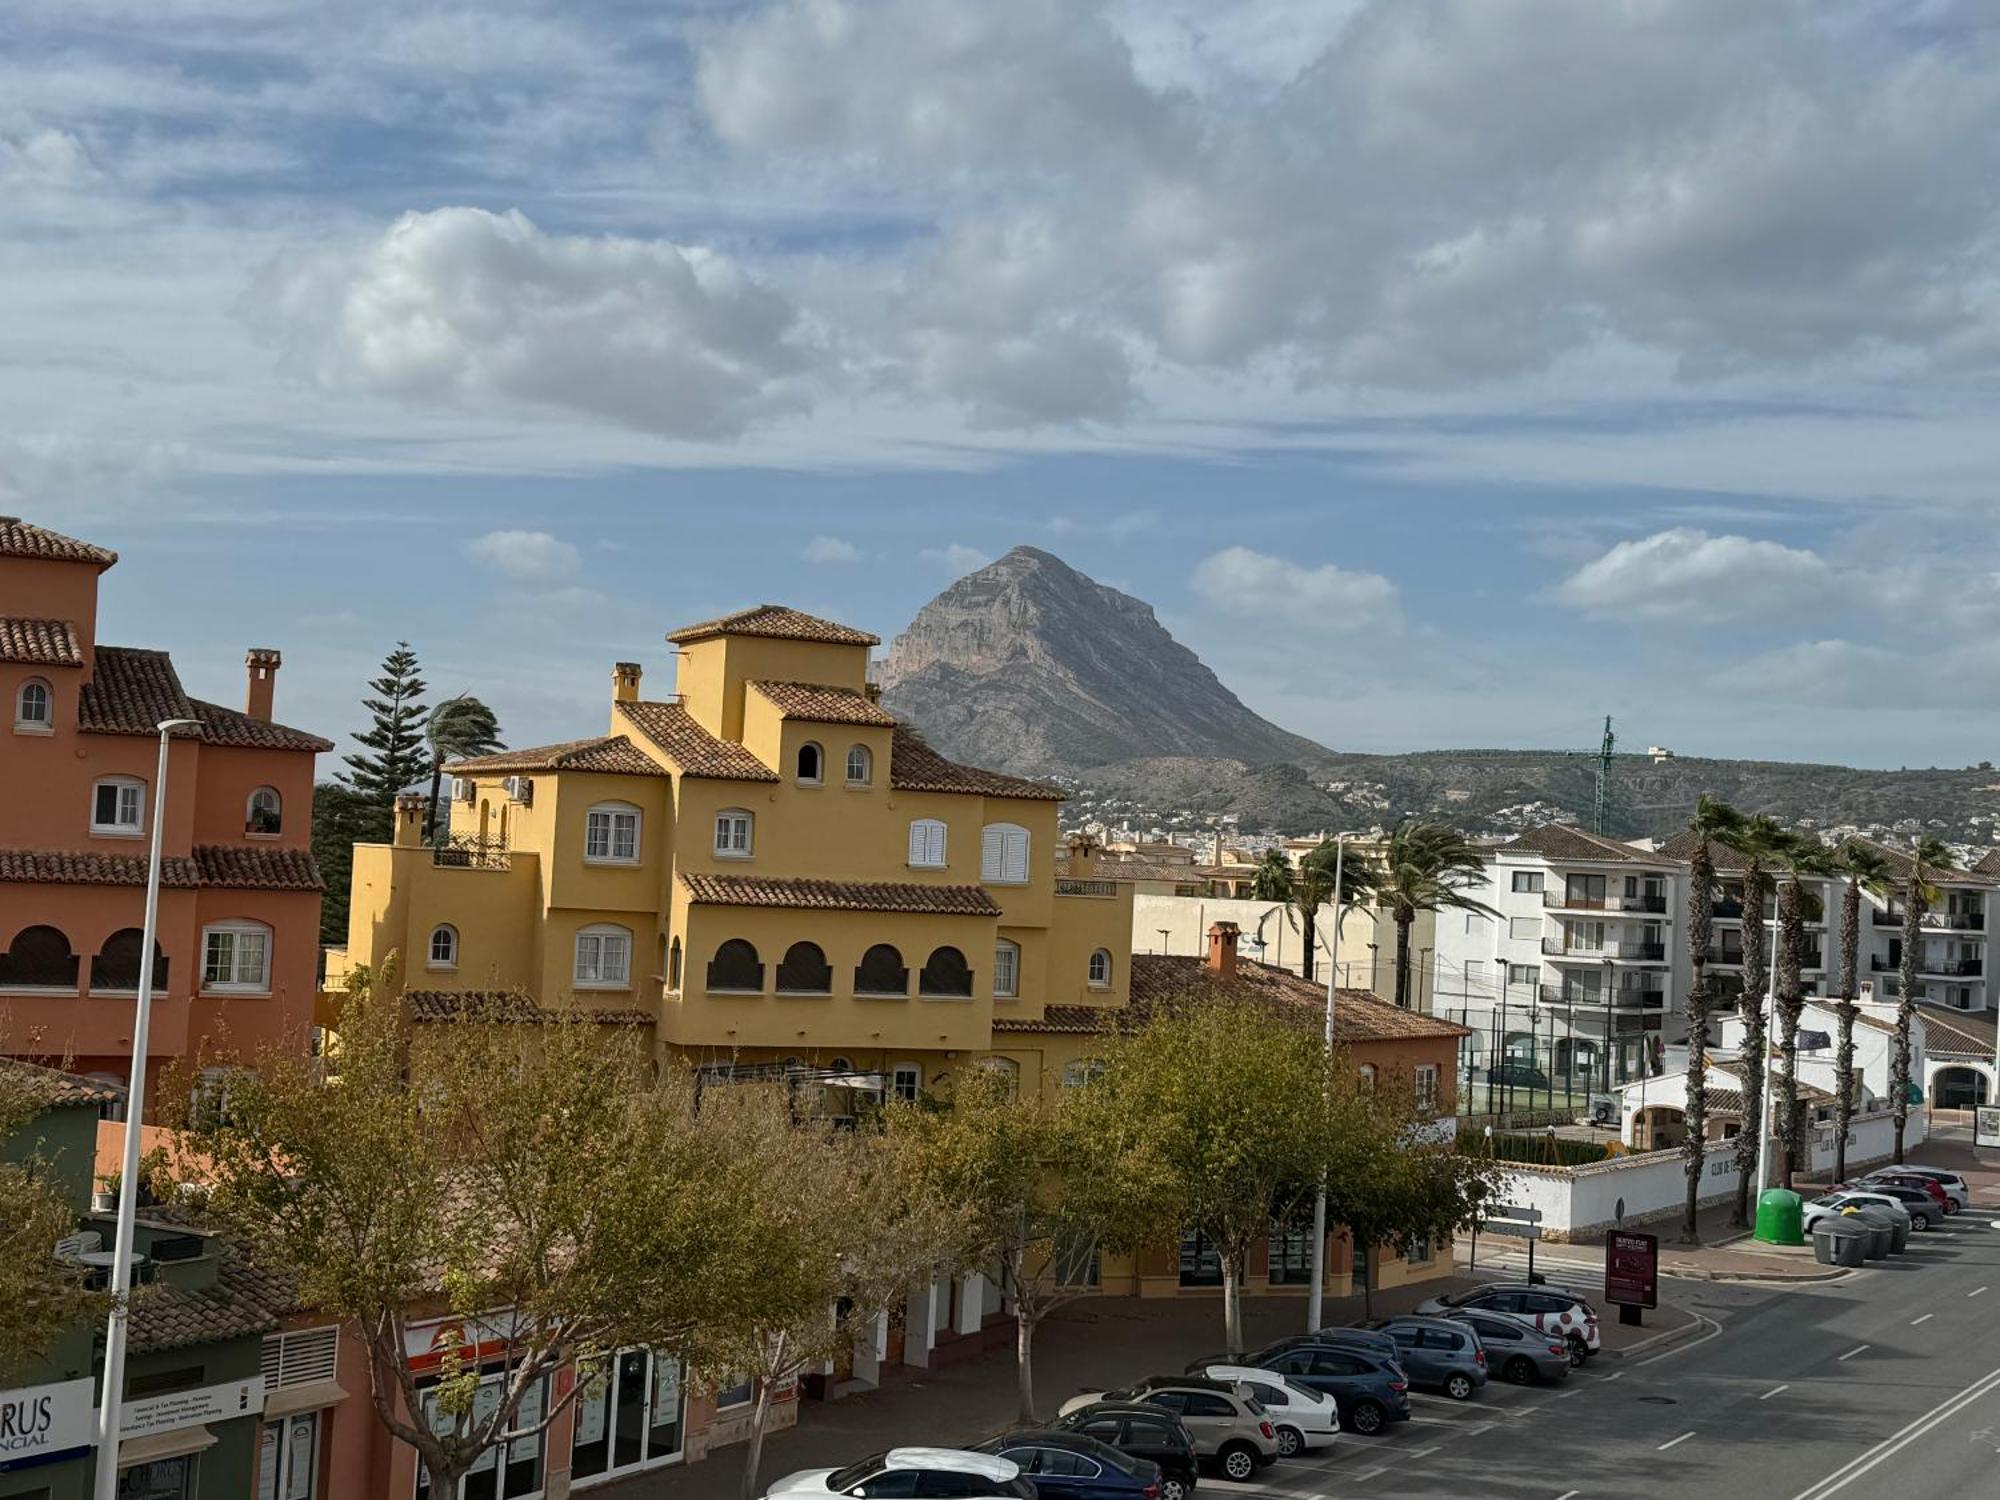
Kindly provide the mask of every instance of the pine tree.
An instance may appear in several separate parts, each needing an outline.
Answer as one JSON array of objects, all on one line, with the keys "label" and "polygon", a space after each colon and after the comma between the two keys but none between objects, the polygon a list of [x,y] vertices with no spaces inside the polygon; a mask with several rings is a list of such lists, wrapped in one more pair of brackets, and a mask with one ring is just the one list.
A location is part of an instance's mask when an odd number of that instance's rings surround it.
[{"label": "pine tree", "polygon": [[418,658],[407,642],[399,642],[383,663],[382,675],[368,685],[373,695],[362,700],[373,719],[372,728],[354,737],[369,753],[353,753],[344,757],[349,770],[341,779],[369,807],[369,838],[384,841],[393,835],[394,799],[400,791],[425,777],[430,767],[424,744],[425,708],[421,701],[426,685],[418,676]]}]

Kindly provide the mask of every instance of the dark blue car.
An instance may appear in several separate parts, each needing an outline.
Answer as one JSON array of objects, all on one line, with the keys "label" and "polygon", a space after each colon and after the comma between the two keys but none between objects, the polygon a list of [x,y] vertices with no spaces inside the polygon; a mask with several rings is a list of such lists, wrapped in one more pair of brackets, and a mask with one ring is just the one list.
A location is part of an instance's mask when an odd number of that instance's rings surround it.
[{"label": "dark blue car", "polygon": [[974,1450],[1011,1459],[1034,1485],[1041,1500],[1159,1500],[1162,1471],[1158,1463],[1128,1454],[1084,1433],[1043,1429],[1016,1429],[977,1445]]},{"label": "dark blue car", "polygon": [[1409,1378],[1398,1362],[1360,1346],[1306,1344],[1255,1358],[1250,1362],[1335,1398],[1342,1429],[1366,1436],[1378,1435],[1390,1424],[1410,1419]]}]

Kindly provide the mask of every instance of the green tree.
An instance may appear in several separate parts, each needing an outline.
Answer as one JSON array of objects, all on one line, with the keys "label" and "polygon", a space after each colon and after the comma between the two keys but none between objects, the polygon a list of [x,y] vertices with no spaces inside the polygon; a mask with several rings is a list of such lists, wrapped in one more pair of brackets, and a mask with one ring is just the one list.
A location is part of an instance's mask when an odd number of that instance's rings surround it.
[{"label": "green tree", "polygon": [[1252,895],[1255,900],[1270,902],[1289,902],[1291,897],[1293,867],[1281,845],[1267,850],[1255,866],[1252,878]]},{"label": "green tree", "polygon": [[1787,834],[1769,815],[1748,816],[1720,839],[1743,858],[1743,984],[1738,1007],[1746,1034],[1740,1056],[1743,1120],[1736,1147],[1739,1176],[1732,1218],[1734,1227],[1748,1227],[1750,1183],[1756,1173],[1763,1130],[1763,1094],[1768,1085],[1768,1020],[1764,1009],[1767,987],[1764,904],[1770,883],[1768,872],[1779,863]]},{"label": "green tree", "polygon": [[343,758],[349,769],[342,778],[370,810],[370,839],[383,842],[393,835],[394,797],[420,779],[427,767],[423,739],[426,712],[421,701],[427,685],[420,679],[418,658],[407,642],[399,642],[382,664],[381,675],[369,684],[370,695],[361,704],[372,715],[369,729],[354,736],[367,753],[350,753]]},{"label": "green tree", "polygon": [[1689,1000],[1688,1064],[1684,1121],[1685,1131],[1686,1200],[1682,1238],[1686,1244],[1699,1244],[1698,1210],[1706,1163],[1707,1095],[1707,1057],[1711,997],[1706,965],[1712,939],[1715,880],[1713,845],[1718,838],[1740,825],[1742,817],[1731,807],[1705,795],[1700,798],[1689,830],[1696,838],[1691,852],[1688,914],[1692,972]]},{"label": "green tree", "polygon": [[321,905],[320,942],[337,947],[347,942],[354,843],[378,837],[375,809],[364,797],[340,781],[325,781],[314,785],[312,848],[325,887]]},{"label": "green tree", "polygon": [[[371,1404],[384,1430],[415,1449],[436,1494],[456,1494],[459,1479],[507,1440],[544,1433],[583,1389],[544,1402],[535,1395],[563,1364],[638,1343],[680,1348],[725,1302],[749,1245],[737,1205],[748,1169],[698,1140],[684,1079],[656,1075],[640,1036],[561,1011],[540,1026],[409,1026],[391,975],[361,975],[343,1008],[338,1084],[323,1083],[317,1062],[291,1047],[274,1046],[225,1077],[226,1112],[197,1108],[186,1068],[167,1093],[211,1174],[202,1194],[206,1214],[265,1265],[295,1278],[297,1306],[352,1323],[367,1346]],[[407,1365],[408,1325],[441,1313],[507,1341],[504,1354],[482,1366],[470,1346],[446,1345],[440,1384],[420,1392]],[[475,1401],[484,1376],[498,1399]]]},{"label": "green tree", "polygon": [[[1384,1139],[1364,1170],[1346,1172],[1336,1178],[1329,1192],[1329,1218],[1348,1227],[1357,1259],[1386,1244],[1405,1249],[1417,1242],[1441,1243],[1472,1223],[1480,1205],[1496,1192],[1502,1173],[1496,1162],[1460,1154],[1454,1147],[1425,1143],[1411,1134],[1412,1113],[1381,1111],[1374,1122]],[[1377,1277],[1370,1273],[1363,1282],[1364,1313],[1372,1318],[1372,1293]]]},{"label": "green tree", "polygon": [[0,1310],[0,1384],[23,1372],[29,1365],[48,1354],[65,1332],[87,1318],[108,1311],[107,1300],[86,1290],[77,1269],[51,1254],[55,1242],[76,1231],[77,1217],[41,1152],[39,1138],[29,1139],[34,1121],[54,1102],[60,1078],[48,1069],[0,1058]]},{"label": "green tree", "polygon": [[1836,1052],[1836,1129],[1834,1182],[1846,1181],[1846,1143],[1852,1121],[1855,1089],[1854,1060],[1854,1030],[1857,1017],[1858,975],[1862,906],[1865,893],[1887,902],[1891,864],[1875,846],[1851,839],[1839,852],[1837,869],[1844,876],[1837,1011],[1838,1033]]},{"label": "green tree", "polygon": [[[1337,903],[1342,915],[1356,903],[1367,899],[1369,879],[1367,862],[1358,849],[1348,849],[1343,858],[1336,842],[1328,839],[1302,857],[1291,875],[1287,893],[1288,917],[1302,936],[1302,976],[1309,981],[1315,980],[1317,920],[1320,909]],[[1337,964],[1339,933],[1334,933],[1331,961]]]},{"label": "green tree", "polygon": [[1901,885],[1903,917],[1896,1026],[1891,1063],[1891,1082],[1895,1129],[1894,1163],[1905,1162],[1905,1135],[1912,1079],[1911,1028],[1918,998],[1920,965],[1923,948],[1922,918],[1939,894],[1929,883],[1930,872],[1950,868],[1949,850],[1936,838],[1924,835],[1915,841]]},{"label": "green tree", "polygon": [[446,762],[488,754],[503,748],[496,716],[481,700],[469,694],[461,694],[439,703],[426,717],[423,737],[430,764],[430,786],[423,833],[427,842],[438,842],[441,836],[438,814],[443,768]]},{"label": "green tree", "polygon": [[1440,822],[1404,819],[1392,831],[1370,876],[1372,901],[1389,909],[1395,926],[1395,1004],[1408,1009],[1411,1001],[1410,938],[1412,925],[1419,911],[1459,910],[1497,917],[1497,910],[1465,893],[1485,880],[1485,862],[1477,849],[1461,833]]}]

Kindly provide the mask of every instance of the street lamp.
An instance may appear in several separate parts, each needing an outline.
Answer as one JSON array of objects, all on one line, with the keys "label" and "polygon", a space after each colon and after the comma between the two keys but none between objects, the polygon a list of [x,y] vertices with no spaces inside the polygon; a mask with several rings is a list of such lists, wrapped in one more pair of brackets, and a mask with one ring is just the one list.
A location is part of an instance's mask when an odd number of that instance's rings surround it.
[{"label": "street lamp", "polygon": [[113,1296],[107,1325],[101,1397],[97,1417],[97,1451],[93,1494],[96,1500],[116,1500],[119,1472],[117,1460],[126,1356],[142,1124],[162,854],[170,737],[175,729],[201,727],[197,719],[169,719],[158,723],[159,748],[153,792],[152,823],[128,1093],[112,1269]]},{"label": "street lamp", "polygon": [[[1317,1332],[1321,1326],[1324,1287],[1327,1204],[1326,1184],[1323,1179],[1316,1194],[1314,1207],[1312,1257],[1308,1306],[1307,1333]],[[1337,960],[1344,900],[1344,852],[1346,835],[1337,835],[1336,852],[1333,952]],[[1334,1011],[1338,966],[1337,961],[1329,964],[1324,1019],[1324,1042],[1327,1067],[1332,1067],[1334,1028]],[[1365,1257],[1366,1249],[1357,1245],[1356,1250]]]}]

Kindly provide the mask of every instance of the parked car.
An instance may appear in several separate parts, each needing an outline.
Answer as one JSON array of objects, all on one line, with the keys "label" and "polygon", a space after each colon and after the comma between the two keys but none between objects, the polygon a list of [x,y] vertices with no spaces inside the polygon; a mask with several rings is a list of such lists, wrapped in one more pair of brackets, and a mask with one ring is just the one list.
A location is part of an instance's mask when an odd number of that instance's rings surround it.
[{"label": "parked car", "polygon": [[1358,1347],[1389,1359],[1395,1359],[1396,1348],[1394,1340],[1374,1329],[1349,1326],[1325,1327],[1312,1334],[1288,1336],[1269,1343],[1248,1354],[1239,1356],[1224,1352],[1209,1354],[1192,1361],[1185,1367],[1188,1373],[1200,1373],[1212,1365],[1236,1363],[1266,1368],[1271,1358],[1292,1349],[1315,1346]]},{"label": "parked car", "polygon": [[1486,1071],[1487,1083],[1494,1085],[1512,1085],[1544,1090],[1552,1088],[1552,1080],[1544,1071],[1529,1063],[1509,1062],[1488,1067]]},{"label": "parked car", "polygon": [[1334,1398],[1344,1429],[1366,1436],[1379,1435],[1389,1424],[1409,1419],[1408,1375],[1394,1359],[1355,1345],[1301,1344],[1262,1358],[1250,1359],[1245,1363],[1281,1374],[1294,1382]]},{"label": "parked car", "polygon": [[1098,1439],[1130,1457],[1149,1459],[1161,1468],[1160,1500],[1187,1500],[1196,1493],[1198,1458],[1193,1441],[1175,1414],[1145,1403],[1096,1402],[1058,1418],[1052,1425],[1055,1430],[1078,1433]]},{"label": "parked car", "polygon": [[766,1500],[808,1500],[812,1497],[907,1497],[911,1500],[947,1500],[967,1496],[1009,1497],[1013,1500],[1037,1500],[1035,1484],[1021,1477],[1019,1466],[1009,1459],[985,1453],[940,1448],[902,1447],[879,1453],[842,1468],[801,1470],[781,1479],[767,1489]]},{"label": "parked car", "polygon": [[1336,1399],[1271,1370],[1256,1367],[1217,1364],[1202,1372],[1210,1378],[1233,1382],[1246,1389],[1270,1417],[1277,1435],[1279,1456],[1288,1458],[1308,1449],[1332,1446],[1340,1427]]},{"label": "parked car", "polygon": [[1839,1191],[1822,1196],[1805,1204],[1802,1211],[1802,1228],[1809,1233],[1820,1219],[1831,1216],[1837,1217],[1864,1206],[1878,1208],[1904,1219],[1913,1229],[1914,1225],[1901,1202],[1876,1194]]},{"label": "parked car", "polygon": [[1463,1322],[1477,1334],[1493,1371],[1512,1384],[1529,1384],[1538,1379],[1556,1381],[1567,1379],[1573,1361],[1571,1345],[1565,1337],[1536,1328],[1524,1317],[1474,1308],[1455,1308],[1445,1315],[1450,1320]]},{"label": "parked car", "polygon": [[990,1453],[1013,1462],[1034,1485],[1041,1500],[1160,1500],[1162,1469],[1158,1461],[1125,1453],[1098,1438],[1084,1433],[1043,1428],[1009,1430],[975,1446],[973,1451]]},{"label": "parked car", "polygon": [[1872,1197],[1896,1203],[1909,1215],[1913,1230],[1928,1230],[1933,1224],[1941,1223],[1944,1216],[1931,1195],[1921,1190],[1884,1182],[1858,1182],[1851,1184],[1836,1185],[1835,1190],[1865,1197]]},{"label": "parked car", "polygon": [[1926,1175],[1898,1169],[1881,1169],[1869,1174],[1860,1181],[1862,1186],[1889,1185],[1922,1191],[1933,1200],[1942,1215],[1948,1216],[1957,1210],[1941,1183]]},{"label": "parked car", "polygon": [[1924,1176],[1936,1181],[1944,1190],[1949,1201],[1948,1212],[1961,1211],[1972,1207],[1970,1186],[1959,1173],[1937,1168],[1906,1164],[1896,1169],[1902,1173]]},{"label": "parked car", "polygon": [[1486,1355],[1475,1330],[1463,1323],[1441,1318],[1406,1315],[1376,1321],[1367,1326],[1391,1336],[1396,1342],[1399,1362],[1415,1386],[1438,1389],[1455,1400],[1468,1400],[1488,1382],[1489,1374]]},{"label": "parked car", "polygon": [[1278,1457],[1278,1443],[1274,1425],[1258,1403],[1238,1383],[1195,1376],[1153,1376],[1128,1388],[1073,1396],[1060,1408],[1063,1415],[1100,1401],[1135,1402],[1161,1408],[1178,1417],[1192,1440],[1197,1455],[1232,1480],[1243,1481]]},{"label": "parked car", "polygon": [[1490,1283],[1483,1286],[1426,1300],[1415,1309],[1418,1315],[1439,1316],[1464,1308],[1503,1313],[1523,1319],[1542,1332],[1561,1337],[1569,1347],[1572,1364],[1578,1366],[1601,1349],[1599,1321],[1594,1307],[1573,1290],[1549,1284]]}]

